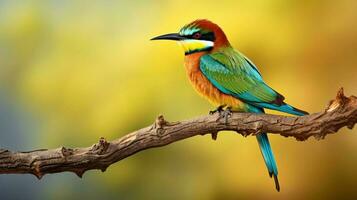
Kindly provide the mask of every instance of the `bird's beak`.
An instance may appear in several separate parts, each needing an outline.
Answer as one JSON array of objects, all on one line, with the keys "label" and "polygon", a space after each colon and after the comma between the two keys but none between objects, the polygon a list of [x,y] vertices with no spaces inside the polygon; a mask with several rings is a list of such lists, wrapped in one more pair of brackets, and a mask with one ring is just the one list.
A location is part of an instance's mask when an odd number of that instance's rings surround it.
[{"label": "bird's beak", "polygon": [[186,38],[182,36],[177,33],[169,33],[171,34],[167,34],[155,37],[150,40],[174,40],[178,41],[181,40],[186,39]]}]

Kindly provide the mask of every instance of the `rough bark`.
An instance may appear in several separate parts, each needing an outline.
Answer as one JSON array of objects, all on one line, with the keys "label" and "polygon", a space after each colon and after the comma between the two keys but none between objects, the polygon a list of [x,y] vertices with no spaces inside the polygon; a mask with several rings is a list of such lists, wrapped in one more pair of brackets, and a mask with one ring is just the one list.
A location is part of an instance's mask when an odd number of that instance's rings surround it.
[{"label": "rough bark", "polygon": [[81,178],[85,171],[93,169],[99,169],[104,172],[108,166],[140,151],[150,148],[162,146],[194,136],[199,135],[211,134],[213,139],[216,139],[218,132],[226,130],[234,131],[245,136],[258,134],[261,132],[267,132],[281,135],[287,137],[294,137],[300,141],[307,140],[311,135],[318,139],[322,139],[328,134],[335,133],[341,128],[345,126],[352,129],[357,120],[357,99],[355,96],[345,97],[341,88],[338,93],[336,99],[331,101],[325,110],[321,112],[299,117],[264,114],[242,113],[233,113],[228,119],[227,123],[217,113],[212,115],[202,116],[188,120],[177,122],[169,122],[165,120],[163,116],[159,116],[153,125],[133,132],[122,137],[109,142],[102,138],[95,144],[90,147],[78,148],[69,148],[63,147],[55,149],[44,149],[25,152],[16,152],[0,149],[0,174],[10,174],[29,173],[33,174],[40,179],[44,175],[50,173],[56,173],[68,171],[73,172]]}]

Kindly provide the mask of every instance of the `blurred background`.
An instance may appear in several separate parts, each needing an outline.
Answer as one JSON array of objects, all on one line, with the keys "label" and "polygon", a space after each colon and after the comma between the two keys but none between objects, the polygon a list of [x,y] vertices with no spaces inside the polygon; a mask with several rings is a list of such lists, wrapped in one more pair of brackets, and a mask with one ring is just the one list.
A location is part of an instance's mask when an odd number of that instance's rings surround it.
[{"label": "blurred background", "polygon": [[[154,36],[177,31],[181,26],[198,18],[207,18],[219,24],[225,31],[233,45],[255,62],[267,83],[284,95],[289,103],[310,112],[320,112],[335,95],[339,87],[344,86],[347,95],[357,94],[356,74],[357,50],[357,1],[349,0],[331,1],[240,0],[222,1],[190,0],[172,1],[68,1],[0,1],[0,148],[22,151],[40,148],[75,147],[90,146],[102,136],[108,139],[118,138],[134,130],[150,125],[161,112],[168,120],[175,121],[205,114],[213,107],[194,92],[187,80],[183,65],[183,50],[173,42],[153,42],[148,40]],[[231,132],[220,134],[217,141],[212,141],[210,136],[196,137],[175,143],[165,147],[143,151],[109,167],[105,173],[98,171],[88,171],[81,180],[71,172],[44,176],[40,181],[31,175],[0,175],[0,199],[202,199],[317,199],[356,198],[357,176],[357,134],[357,130],[341,129],[338,134],[328,136],[325,140],[317,141],[312,138],[304,142],[275,135],[270,137],[279,168],[279,177],[282,188],[280,194],[275,191],[273,180],[269,178],[255,138],[250,136],[246,138]]]}]

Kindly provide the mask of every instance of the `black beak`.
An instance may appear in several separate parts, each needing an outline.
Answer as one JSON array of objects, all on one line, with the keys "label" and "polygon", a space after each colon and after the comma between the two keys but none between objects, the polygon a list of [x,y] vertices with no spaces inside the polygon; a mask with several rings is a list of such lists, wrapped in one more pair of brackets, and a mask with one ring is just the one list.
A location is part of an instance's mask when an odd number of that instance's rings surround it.
[{"label": "black beak", "polygon": [[155,37],[150,40],[177,40],[175,41],[186,39],[186,38],[182,36],[177,33],[170,33],[172,34],[167,34]]}]

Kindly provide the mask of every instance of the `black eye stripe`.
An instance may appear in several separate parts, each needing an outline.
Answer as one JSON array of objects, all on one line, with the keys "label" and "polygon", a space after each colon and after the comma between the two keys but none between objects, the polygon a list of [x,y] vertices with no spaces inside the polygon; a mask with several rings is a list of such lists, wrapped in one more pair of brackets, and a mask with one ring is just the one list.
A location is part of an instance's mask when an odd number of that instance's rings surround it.
[{"label": "black eye stripe", "polygon": [[214,41],[215,40],[215,36],[213,32],[209,32],[209,33],[202,34],[201,38],[199,39],[203,40]]},{"label": "black eye stripe", "polygon": [[[211,32],[207,33],[201,34],[201,38],[200,36],[199,40],[204,40],[213,41],[215,40],[215,36],[213,32]],[[193,39],[197,39],[198,38],[194,38],[194,36],[196,33],[200,33],[198,32],[196,32],[194,33],[187,38]]]}]

